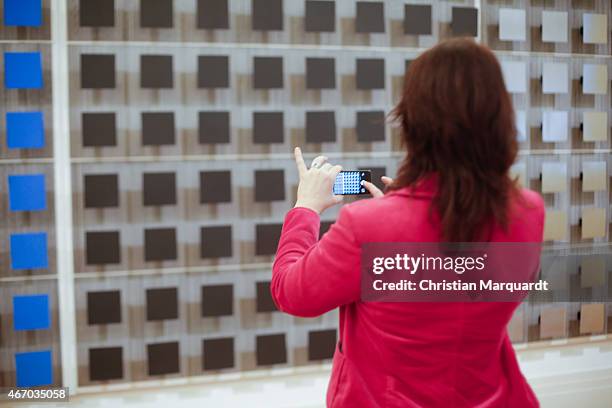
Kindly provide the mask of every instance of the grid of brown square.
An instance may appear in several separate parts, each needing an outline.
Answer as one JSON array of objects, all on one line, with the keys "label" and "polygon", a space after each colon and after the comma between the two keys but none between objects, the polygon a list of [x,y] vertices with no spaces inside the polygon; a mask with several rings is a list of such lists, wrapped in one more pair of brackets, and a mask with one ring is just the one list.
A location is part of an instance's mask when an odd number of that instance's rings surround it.
[{"label": "grid of brown square", "polygon": [[95,175],[84,175],[85,203],[85,208],[94,208],[117,207],[119,204],[118,181],[118,174],[97,174]]},{"label": "grid of brown square", "polygon": [[119,231],[90,231],[85,234],[86,248],[86,265],[94,265],[117,264],[121,262],[120,243],[120,235]]},{"label": "grid of brown square", "polygon": [[357,140],[360,142],[364,142],[385,141],[385,115],[384,111],[358,111],[356,120],[357,124],[356,126]]},{"label": "grid of brown square", "polygon": [[142,134],[142,146],[152,146],[173,145],[175,142],[175,127],[174,112],[141,112]]},{"label": "grid of brown square", "polygon": [[256,311],[259,313],[274,312],[278,310],[271,295],[270,288],[270,281],[260,281],[256,283]]},{"label": "grid of brown square", "polygon": [[335,58],[306,58],[306,89],[334,89],[336,85],[335,62]]},{"label": "grid of brown square", "polygon": [[254,174],[255,198],[255,202],[260,202],[281,201],[285,200],[285,191],[284,170],[280,169],[274,170],[256,170]]},{"label": "grid of brown square", "polygon": [[89,376],[91,381],[104,381],[122,379],[124,375],[123,372],[123,347],[103,347],[101,348],[89,348]]},{"label": "grid of brown square", "polygon": [[199,140],[200,144],[220,144],[229,143],[230,139],[230,113],[226,111],[204,111],[199,113]]},{"label": "grid of brown square", "polygon": [[360,58],[356,60],[356,88],[362,90],[385,89],[385,59],[365,58]]},{"label": "grid of brown square", "polygon": [[202,317],[210,317],[229,316],[233,314],[233,284],[223,284],[221,285],[207,285],[201,287],[201,313]]},{"label": "grid of brown square", "polygon": [[232,246],[232,229],[231,225],[221,225],[217,226],[213,226],[201,227],[200,232],[200,241],[201,245],[200,250],[200,255],[202,259],[231,257],[233,253]]},{"label": "grid of brown square", "polygon": [[452,7],[452,17],[451,26],[453,35],[458,36],[469,36],[476,37],[478,34],[478,11],[476,8],[468,7]]},{"label": "grid of brown square", "polygon": [[174,13],[173,4],[173,0],[140,0],[140,26],[144,28],[172,28],[173,26]]},{"label": "grid of brown square", "polygon": [[176,174],[173,172],[163,172],[161,173],[143,173],[143,185],[142,189],[143,193],[143,205],[148,206],[176,205]]},{"label": "grid of brown square", "polygon": [[231,368],[235,367],[234,346],[234,337],[227,337],[225,338],[204,339],[202,343],[202,362],[203,370],[219,370]]},{"label": "grid of brown square", "polygon": [[230,28],[229,23],[229,13],[228,0],[198,0],[197,5],[197,26],[201,29],[226,29]]},{"label": "grid of brown square", "polygon": [[115,24],[115,4],[114,0],[79,0],[79,21],[81,27],[113,27]]},{"label": "grid of brown square", "polygon": [[275,255],[282,227],[282,224],[278,223],[273,223],[271,224],[256,224],[256,247],[255,251],[256,255]]},{"label": "grid of brown square", "polygon": [[121,323],[121,295],[119,290],[113,290],[109,291],[87,292],[87,308],[88,324],[91,325]]},{"label": "grid of brown square", "polygon": [[321,0],[306,0],[305,5],[305,32],[331,32],[335,31],[335,1]]},{"label": "grid of brown square", "polygon": [[278,334],[260,335],[256,337],[256,363],[258,366],[262,366],[287,363],[287,351],[285,335],[284,333]]},{"label": "grid of brown square", "polygon": [[330,330],[324,330],[310,331],[308,334],[308,360],[311,361],[324,360],[333,358],[335,348],[337,339],[337,334],[335,328]]},{"label": "grid of brown square", "polygon": [[385,28],[384,3],[376,1],[356,1],[356,33],[385,33]]},{"label": "grid of brown square", "polygon": [[175,287],[170,287],[166,288],[152,288],[146,290],[146,317],[147,321],[157,321],[174,319],[178,319],[178,289]]},{"label": "grid of brown square", "polygon": [[231,171],[227,170],[220,171],[204,171],[200,172],[200,204],[226,203],[232,201],[232,194]]},{"label": "grid of brown square", "polygon": [[223,56],[211,55],[207,56],[202,55],[198,57],[198,88],[227,88],[230,86],[229,67],[229,56]]},{"label": "grid of brown square", "polygon": [[145,252],[145,261],[162,261],[177,260],[177,253],[176,228],[152,228],[144,230]]},{"label": "grid of brown square", "polygon": [[432,9],[431,5],[418,5],[406,4],[404,7],[404,33],[408,35],[428,35],[432,34]]},{"label": "grid of brown square", "polygon": [[254,89],[270,89],[283,88],[284,84],[283,75],[283,57],[254,57],[253,62],[253,85]]},{"label": "grid of brown square", "polygon": [[170,342],[147,344],[147,351],[148,373],[151,376],[172,374],[179,373],[180,369],[179,343],[175,341],[176,342]]},{"label": "grid of brown square", "polygon": [[152,88],[156,89],[163,88],[173,88],[174,84],[173,75],[173,59],[171,55],[140,55],[141,88]]},{"label": "grid of brown square", "polygon": [[251,7],[251,18],[253,30],[261,30],[265,31],[278,30],[283,30],[283,0],[252,0]]},{"label": "grid of brown square", "polygon": [[116,133],[117,135],[115,113],[111,112],[82,112],[82,139],[84,147],[91,147],[116,146]]},{"label": "grid of brown square", "polygon": [[306,143],[313,143],[336,142],[336,128],[335,111],[308,111],[306,114]]},{"label": "grid of brown square", "polygon": [[81,64],[80,72],[81,74],[81,89],[111,89],[116,87],[115,68],[115,54],[81,54],[80,58]]},{"label": "grid of brown square", "polygon": [[273,112],[253,112],[253,143],[258,144],[264,144],[283,143],[284,139],[284,115],[282,111],[275,111]]}]

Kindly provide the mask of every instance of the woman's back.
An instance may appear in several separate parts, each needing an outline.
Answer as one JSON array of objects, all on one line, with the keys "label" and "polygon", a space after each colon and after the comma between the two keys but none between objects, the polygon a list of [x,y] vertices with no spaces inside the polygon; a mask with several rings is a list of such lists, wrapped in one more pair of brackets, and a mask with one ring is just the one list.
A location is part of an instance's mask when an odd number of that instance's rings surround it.
[{"label": "woman's back", "polygon": [[[349,369],[344,370],[344,378],[337,378],[340,384],[329,397],[330,406],[360,406],[360,402],[372,398],[381,406],[492,406],[505,406],[514,391],[517,398],[530,398],[531,393],[517,367],[506,332],[506,326],[518,304],[509,302],[465,303],[356,302],[343,308],[341,320],[342,355],[339,359],[348,360]],[[347,207],[351,220],[363,220],[353,224],[356,246],[366,242],[440,242],[440,227],[429,212],[434,189],[431,184],[412,190],[402,189],[375,200],[365,200]],[[542,242],[544,209],[541,197],[527,190],[522,190],[524,204],[517,203],[507,231],[495,229],[491,238],[492,242]],[[357,397],[366,387],[370,389],[364,399]],[[535,405],[525,401],[520,406]],[[363,406],[377,406],[364,401]],[[501,355],[500,359],[491,359],[496,355]]]},{"label": "woman's back", "polygon": [[[437,217],[430,211],[436,183],[430,180],[414,188],[406,188],[394,191],[381,198],[360,201],[343,207],[337,221],[316,245],[309,248],[300,260],[288,272],[283,263],[302,245],[305,236],[315,236],[319,221],[317,215],[303,208],[294,208],[287,216],[274,267],[272,294],[278,306],[283,310],[296,315],[314,316],[340,305],[339,343],[334,358],[334,366],[328,394],[328,406],[351,407],[408,407],[537,406],[537,401],[521,374],[506,332],[506,326],[518,304],[509,302],[467,303],[392,303],[360,301],[360,268],[359,255],[363,242],[439,242],[441,238]],[[544,207],[541,198],[533,192],[522,190],[512,206],[510,221],[506,233],[500,227],[493,230],[491,242],[542,242]]]}]

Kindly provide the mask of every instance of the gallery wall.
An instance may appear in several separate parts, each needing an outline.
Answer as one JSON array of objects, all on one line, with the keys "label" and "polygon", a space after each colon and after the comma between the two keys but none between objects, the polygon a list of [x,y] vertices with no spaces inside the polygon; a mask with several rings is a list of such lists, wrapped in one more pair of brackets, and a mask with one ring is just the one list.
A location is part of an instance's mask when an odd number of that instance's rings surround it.
[{"label": "gallery wall", "polygon": [[[385,118],[400,96],[404,75],[414,57],[440,40],[465,34],[492,47],[499,58],[516,109],[521,153],[512,171],[524,185],[542,193],[547,207],[546,242],[578,249],[584,255],[567,263],[544,266],[546,271],[566,270],[556,289],[594,291],[612,286],[608,248],[610,226],[611,6],[608,0],[413,1],[203,0],[68,0],[65,14],[67,81],[61,84],[52,80],[52,12],[57,5],[49,0],[4,0],[0,30],[4,81],[0,91],[0,174],[0,213],[5,221],[0,226],[0,386],[62,384],[58,282],[74,283],[75,355],[78,386],[88,389],[111,384],[329,364],[336,340],[337,311],[311,320],[279,314],[268,293],[271,266],[284,214],[294,204],[297,182],[291,148],[301,146],[309,158],[322,151],[346,168],[372,169],[375,181],[383,174],[393,175],[402,156],[399,129]],[[524,303],[509,326],[512,339],[517,344],[594,336],[612,332],[612,304],[586,301]],[[55,188],[70,185],[71,275],[58,268],[56,230],[67,226],[56,225]],[[54,111],[66,111],[69,144],[71,180],[54,180]],[[332,225],[338,208],[323,214],[321,235]],[[52,95],[65,92],[69,106],[53,106]]]}]

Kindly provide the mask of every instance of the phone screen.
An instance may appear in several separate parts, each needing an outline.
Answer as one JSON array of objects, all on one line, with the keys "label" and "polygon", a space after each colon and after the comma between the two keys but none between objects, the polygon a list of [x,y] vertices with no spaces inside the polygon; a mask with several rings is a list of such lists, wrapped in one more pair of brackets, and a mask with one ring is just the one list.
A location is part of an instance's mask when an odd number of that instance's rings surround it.
[{"label": "phone screen", "polygon": [[336,178],[333,188],[333,193],[337,195],[354,195],[369,194],[368,192],[362,184],[362,181],[371,181],[371,170],[355,170],[353,171],[341,171]]}]

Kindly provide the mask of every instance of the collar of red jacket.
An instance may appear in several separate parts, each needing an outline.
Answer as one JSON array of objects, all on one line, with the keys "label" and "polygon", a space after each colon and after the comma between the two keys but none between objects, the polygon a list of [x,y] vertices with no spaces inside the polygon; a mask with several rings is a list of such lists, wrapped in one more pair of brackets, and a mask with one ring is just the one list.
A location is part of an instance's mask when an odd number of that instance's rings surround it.
[{"label": "collar of red jacket", "polygon": [[389,194],[395,194],[408,196],[428,198],[432,198],[437,193],[438,187],[438,175],[435,173],[431,173],[418,181],[414,184],[410,186],[405,187],[389,192]]}]

